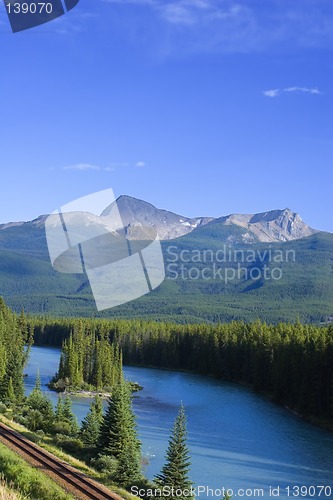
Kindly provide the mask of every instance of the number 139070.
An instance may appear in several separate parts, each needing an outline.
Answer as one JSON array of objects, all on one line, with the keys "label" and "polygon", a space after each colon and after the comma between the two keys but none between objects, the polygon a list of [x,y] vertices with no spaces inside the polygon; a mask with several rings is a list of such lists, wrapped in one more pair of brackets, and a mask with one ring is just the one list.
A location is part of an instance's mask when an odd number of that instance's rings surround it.
[{"label": "number 139070", "polygon": [[8,14],[51,14],[53,9],[52,3],[39,2],[31,3],[24,2],[22,3],[16,2],[14,3],[7,3],[6,6]]}]

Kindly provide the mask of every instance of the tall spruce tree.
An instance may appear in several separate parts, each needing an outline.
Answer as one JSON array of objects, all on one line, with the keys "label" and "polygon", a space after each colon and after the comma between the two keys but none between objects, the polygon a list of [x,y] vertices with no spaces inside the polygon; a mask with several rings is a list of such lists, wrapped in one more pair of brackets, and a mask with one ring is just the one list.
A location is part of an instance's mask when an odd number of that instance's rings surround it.
[{"label": "tall spruce tree", "polygon": [[59,395],[55,411],[54,428],[54,432],[70,435],[77,435],[79,431],[79,426],[75,415],[72,410],[72,402],[69,396],[67,395],[64,397]]},{"label": "tall spruce tree", "polygon": [[7,389],[6,400],[9,404],[14,403],[15,403],[16,399],[12,378],[10,376]]},{"label": "tall spruce tree", "polygon": [[26,359],[25,349],[24,346],[25,342],[24,335],[20,329],[16,315],[10,311],[1,297],[0,298],[0,387],[0,398],[6,402],[11,403],[21,403],[24,399],[24,392],[23,369]]},{"label": "tall spruce tree", "polygon": [[77,419],[72,410],[72,403],[71,398],[67,395],[66,395],[63,402],[63,415],[64,421],[68,423],[69,425],[71,434],[75,435],[79,432],[79,428],[78,424]]},{"label": "tall spruce tree", "polygon": [[103,410],[102,401],[100,397],[96,395],[95,399],[91,405],[88,413],[82,423],[80,432],[80,436],[85,446],[91,449],[95,449],[98,443],[101,425],[103,420]]},{"label": "tall spruce tree", "polygon": [[187,422],[184,405],[181,404],[178,414],[175,420],[166,455],[166,462],[160,474],[156,476],[156,481],[159,486],[167,486],[185,493],[174,496],[169,496],[170,500],[185,500],[192,497],[187,494],[190,489],[192,484],[189,478],[190,459],[187,444]]},{"label": "tall spruce tree", "polygon": [[34,388],[30,394],[27,399],[27,405],[29,409],[26,416],[28,423],[28,427],[32,430],[41,429],[45,431],[49,431],[52,427],[54,422],[55,415],[52,404],[50,400],[47,395],[42,392],[41,387],[41,382],[39,373],[38,371],[37,375]]},{"label": "tall spruce tree", "polygon": [[94,409],[97,415],[100,422],[101,424],[103,420],[104,407],[103,409],[103,401],[101,396],[100,395],[96,395],[92,404],[92,406]]},{"label": "tall spruce tree", "polygon": [[57,405],[56,404],[55,414],[55,418],[57,422],[62,422],[64,419],[64,401],[62,396],[58,396]]},{"label": "tall spruce tree", "polygon": [[111,456],[117,459],[118,463],[115,476],[118,483],[124,486],[132,485],[142,478],[141,467],[141,444],[138,438],[137,431],[136,421],[132,406],[132,398],[130,389],[126,383],[124,381],[113,389],[104,418],[102,423],[98,449],[102,454]]}]

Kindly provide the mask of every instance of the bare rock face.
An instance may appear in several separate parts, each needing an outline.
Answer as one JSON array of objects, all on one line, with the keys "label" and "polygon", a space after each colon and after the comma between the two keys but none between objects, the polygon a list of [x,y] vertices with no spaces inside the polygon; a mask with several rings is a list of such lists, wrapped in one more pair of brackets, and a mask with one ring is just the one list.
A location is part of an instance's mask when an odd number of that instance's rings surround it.
[{"label": "bare rock face", "polygon": [[[159,209],[147,202],[128,196],[120,196],[116,201],[117,206],[127,235],[135,240],[135,232],[141,233],[140,228],[153,228],[157,233],[161,240],[167,240],[176,238],[182,236],[191,232],[195,229],[213,220],[213,218],[206,217],[198,218],[189,218],[181,216],[169,211]],[[113,203],[104,210],[101,215],[107,219],[107,216],[111,214],[115,204]]]},{"label": "bare rock face", "polygon": [[219,219],[222,224],[227,225],[236,225],[248,230],[243,236],[244,243],[252,243],[257,241],[264,242],[283,242],[298,239],[312,235],[318,231],[311,228],[302,221],[301,216],[287,208],[283,210],[275,210],[262,213],[245,215],[246,214],[233,214]]},{"label": "bare rock face", "polygon": [[[259,224],[263,234],[269,239],[261,241],[288,241],[302,238],[313,234],[317,231],[305,224],[298,213],[293,212],[288,208],[280,211],[278,210],[261,214],[254,215],[251,220],[250,223],[256,226]],[[261,221],[259,220],[261,215],[262,215]]]}]

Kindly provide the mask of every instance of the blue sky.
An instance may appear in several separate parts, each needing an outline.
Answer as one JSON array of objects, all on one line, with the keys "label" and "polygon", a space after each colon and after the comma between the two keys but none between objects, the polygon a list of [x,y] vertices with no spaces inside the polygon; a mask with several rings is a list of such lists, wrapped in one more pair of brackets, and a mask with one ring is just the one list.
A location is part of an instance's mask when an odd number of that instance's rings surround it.
[{"label": "blue sky", "polygon": [[234,213],[250,213],[288,207],[298,212],[310,226],[333,232],[333,157],[332,86],[333,2],[329,0],[82,0],[77,7],[61,18],[31,30],[12,34],[2,4],[0,8],[1,61],[0,74],[0,127],[1,203],[0,222],[32,219],[43,213],[49,213],[68,201],[95,191],[112,187],[116,195],[128,194],[187,216],[218,216]]}]

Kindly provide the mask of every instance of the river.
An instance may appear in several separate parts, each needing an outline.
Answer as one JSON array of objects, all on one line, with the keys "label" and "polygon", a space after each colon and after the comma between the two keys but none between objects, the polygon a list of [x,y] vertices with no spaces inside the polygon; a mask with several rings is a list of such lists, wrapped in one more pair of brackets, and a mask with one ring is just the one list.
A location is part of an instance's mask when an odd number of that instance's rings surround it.
[{"label": "river", "polygon": [[[234,497],[287,498],[293,496],[304,498],[333,498],[333,435],[301,420],[298,416],[242,386],[192,374],[134,367],[124,367],[125,377],[138,382],[145,388],[134,396],[134,409],[138,419],[139,434],[143,445],[143,453],[149,462],[144,471],[146,476],[151,479],[159,472],[163,464],[170,431],[181,401],[185,404],[188,419],[189,445],[192,460],[191,477],[197,488],[197,499],[221,499],[220,491],[223,487],[233,490]],[[27,375],[25,379],[27,394],[32,388],[39,368],[42,384],[46,384],[58,369],[59,349],[33,347],[28,365],[25,370]],[[89,409],[90,400],[86,398],[73,397],[73,410],[80,422]],[[53,401],[57,401],[57,395],[43,387]],[[325,490],[318,487],[325,486]]]}]

